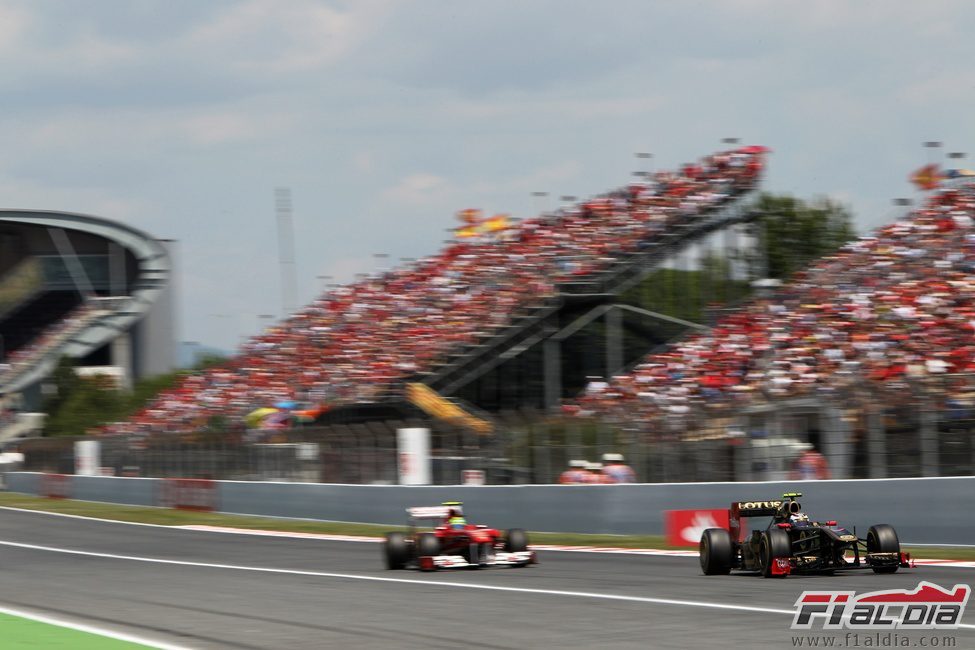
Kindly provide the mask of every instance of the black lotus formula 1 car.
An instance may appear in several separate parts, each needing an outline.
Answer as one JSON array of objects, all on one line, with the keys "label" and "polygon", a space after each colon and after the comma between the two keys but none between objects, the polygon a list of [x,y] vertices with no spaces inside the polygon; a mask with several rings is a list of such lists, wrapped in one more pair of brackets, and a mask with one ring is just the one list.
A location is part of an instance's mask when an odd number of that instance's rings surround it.
[{"label": "black lotus formula 1 car", "polygon": [[[733,502],[729,511],[729,529],[713,528],[704,530],[699,546],[701,568],[706,575],[726,575],[733,569],[749,572],[759,572],[765,577],[785,577],[793,573],[831,573],[835,571],[870,568],[876,573],[895,573],[900,567],[911,567],[909,554],[901,552],[897,534],[889,524],[871,525],[865,539],[858,537],[832,520],[823,522],[809,521],[797,499],[802,493],[785,493],[781,500]],[[772,517],[765,529],[752,530],[748,535],[741,527],[741,518]]]}]

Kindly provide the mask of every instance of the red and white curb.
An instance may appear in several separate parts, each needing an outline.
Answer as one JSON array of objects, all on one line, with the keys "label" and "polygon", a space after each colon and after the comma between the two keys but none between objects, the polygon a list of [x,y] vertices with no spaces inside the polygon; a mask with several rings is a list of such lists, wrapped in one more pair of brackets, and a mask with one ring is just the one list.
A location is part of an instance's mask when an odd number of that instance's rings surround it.
[{"label": "red and white curb", "polygon": [[[383,542],[383,537],[312,533],[246,529],[201,525],[183,525],[176,528],[207,532],[293,538],[317,539],[328,541],[342,541],[372,543]],[[699,557],[697,550],[678,550],[572,545],[533,544],[529,548],[538,551],[546,551],[609,554],[690,557]],[[917,566],[944,566],[956,568],[975,568],[975,561],[939,559],[911,559]]]}]

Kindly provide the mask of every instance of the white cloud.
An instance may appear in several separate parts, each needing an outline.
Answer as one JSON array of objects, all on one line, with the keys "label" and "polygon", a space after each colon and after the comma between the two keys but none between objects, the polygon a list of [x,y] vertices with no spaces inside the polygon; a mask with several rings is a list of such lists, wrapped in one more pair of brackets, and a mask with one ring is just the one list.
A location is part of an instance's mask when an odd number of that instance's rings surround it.
[{"label": "white cloud", "polygon": [[456,210],[470,206],[522,216],[539,205],[530,192],[549,191],[548,208],[563,194],[586,196],[629,182],[634,151],[653,151],[653,168],[669,167],[708,153],[729,135],[774,147],[767,189],[809,197],[831,189],[852,205],[860,225],[885,219],[892,196],[908,195],[907,174],[928,157],[920,142],[942,139],[947,150],[975,151],[969,114],[975,90],[967,80],[975,46],[965,30],[975,17],[968,1],[906,4],[751,0],[686,4],[620,0],[614,9],[545,0],[527,4],[504,0],[493,3],[291,0],[98,2],[76,3],[0,2],[0,51],[4,58],[0,191],[8,205],[81,211],[126,220],[157,234],[186,242],[181,261],[193,285],[185,290],[183,315],[192,338],[226,347],[225,330],[209,313],[268,313],[279,310],[272,189],[280,184],[294,188],[299,285],[312,290],[319,274],[346,280],[375,267],[372,251],[413,258],[437,251]]},{"label": "white cloud", "polygon": [[441,202],[443,197],[448,191],[448,182],[446,178],[432,173],[417,173],[406,176],[393,186],[382,191],[383,198],[394,203],[403,203],[413,205],[422,205]]},{"label": "white cloud", "polygon": [[290,0],[284,3],[271,0],[253,0],[233,5],[229,10],[214,14],[209,22],[194,29],[185,37],[185,44],[197,50],[208,51],[222,59],[226,66],[245,72],[264,74],[292,73],[312,70],[335,63],[351,52],[371,30],[386,3],[380,2],[355,3],[347,10],[334,9],[322,3],[305,0]]},{"label": "white cloud", "polygon": [[290,120],[283,116],[263,116],[242,111],[220,110],[206,110],[174,120],[172,128],[166,130],[184,134],[191,142],[203,145],[223,144],[249,140],[264,139],[290,124]]},{"label": "white cloud", "polygon": [[539,95],[531,93],[520,93],[517,95],[494,99],[458,99],[444,104],[439,110],[445,115],[465,119],[489,119],[518,118],[528,115],[535,115],[541,118],[554,114],[563,119],[568,118],[576,120],[594,120],[645,115],[662,105],[662,100],[656,96],[614,97],[593,97],[581,92],[579,96]]},{"label": "white cloud", "polygon": [[15,52],[26,42],[26,34],[33,22],[33,17],[31,13],[23,8],[8,4],[0,5],[0,51],[7,52]]},{"label": "white cloud", "polygon": [[358,171],[364,173],[370,173],[374,171],[376,166],[374,157],[372,153],[368,151],[358,151],[353,154],[352,161],[353,167]]}]

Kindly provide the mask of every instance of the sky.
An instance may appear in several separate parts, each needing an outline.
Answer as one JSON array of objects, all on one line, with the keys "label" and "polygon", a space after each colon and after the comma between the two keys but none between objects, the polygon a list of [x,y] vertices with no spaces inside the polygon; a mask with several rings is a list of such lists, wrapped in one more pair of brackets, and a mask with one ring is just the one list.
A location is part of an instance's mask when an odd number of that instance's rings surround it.
[{"label": "sky", "polygon": [[[330,283],[348,283],[358,274],[440,250],[459,209],[472,207],[522,218],[557,206],[560,195],[590,196],[624,184],[646,163],[633,154],[649,151],[654,169],[671,168],[721,149],[724,137],[773,148],[764,189],[808,199],[826,195],[850,208],[861,233],[897,217],[892,198],[918,196],[906,178],[914,168],[955,151],[969,153],[966,165],[975,166],[974,2],[736,0],[576,3],[559,0],[463,2],[376,0],[337,2],[313,0],[88,0],[84,2],[0,0],[0,142],[0,207],[74,211],[115,219],[176,243],[179,339],[229,350],[284,314],[274,188],[291,189],[298,306],[309,302]],[[925,141],[943,141],[942,150],[924,149]]]}]

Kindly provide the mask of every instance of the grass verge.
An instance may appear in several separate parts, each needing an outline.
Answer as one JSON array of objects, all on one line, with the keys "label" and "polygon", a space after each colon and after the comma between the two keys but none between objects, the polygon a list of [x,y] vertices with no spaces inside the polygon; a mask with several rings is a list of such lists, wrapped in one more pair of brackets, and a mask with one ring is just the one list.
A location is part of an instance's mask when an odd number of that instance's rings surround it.
[{"label": "grass verge", "polygon": [[[244,529],[368,536],[381,536],[384,532],[406,529],[402,527],[384,525],[302,520],[188,511],[164,508],[143,507],[61,499],[52,499],[10,492],[0,492],[0,506],[30,510],[35,510],[122,521],[172,526],[193,525],[205,525],[231,527]],[[605,546],[628,548],[687,549],[668,545],[663,536],[655,535],[642,536],[530,532],[532,542],[542,544]],[[975,560],[975,548],[945,547],[905,547],[901,548],[917,558]]]}]

